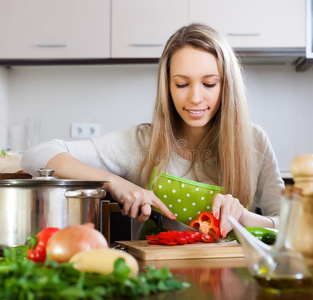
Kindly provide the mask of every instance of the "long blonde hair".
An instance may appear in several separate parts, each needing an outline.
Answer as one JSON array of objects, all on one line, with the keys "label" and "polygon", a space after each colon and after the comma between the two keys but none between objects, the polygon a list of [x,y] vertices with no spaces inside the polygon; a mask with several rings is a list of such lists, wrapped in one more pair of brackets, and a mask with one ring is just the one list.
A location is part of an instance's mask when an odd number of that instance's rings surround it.
[{"label": "long blonde hair", "polygon": [[[144,158],[139,167],[139,175],[145,169],[146,181],[144,185],[148,186],[154,168],[159,172],[165,172],[172,154],[177,150],[177,137],[180,133],[181,119],[174,106],[169,87],[169,75],[171,58],[176,51],[188,45],[197,48],[204,49],[216,57],[221,78],[222,87],[221,94],[221,105],[217,113],[210,122],[210,128],[198,146],[197,153],[211,153],[207,159],[216,158],[215,182],[223,187],[224,194],[231,194],[239,199],[242,205],[247,206],[252,202],[255,190],[254,175],[254,155],[250,121],[248,115],[245,92],[241,69],[235,54],[223,36],[208,26],[201,24],[191,24],[180,29],[170,37],[166,44],[158,65],[158,75],[157,96],[155,104],[153,119],[151,125],[146,124],[141,126],[151,126],[149,133],[149,142],[146,146]],[[203,170],[208,177],[212,179],[212,172],[206,168],[206,159],[201,161]],[[138,131],[143,132],[140,125]],[[191,165],[194,170],[194,162]]]}]

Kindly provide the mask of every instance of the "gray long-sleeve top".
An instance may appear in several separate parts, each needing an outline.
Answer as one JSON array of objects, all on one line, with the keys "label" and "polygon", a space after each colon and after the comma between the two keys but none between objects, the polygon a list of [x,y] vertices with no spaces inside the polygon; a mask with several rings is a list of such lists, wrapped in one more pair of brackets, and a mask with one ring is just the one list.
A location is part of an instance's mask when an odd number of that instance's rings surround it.
[{"label": "gray long-sleeve top", "polygon": [[[63,152],[67,152],[77,159],[87,164],[104,170],[122,177],[127,180],[134,182],[138,165],[142,158],[142,148],[140,147],[137,132],[137,127],[133,127],[128,130],[110,133],[90,140],[76,141],[72,141],[68,142],[56,139],[48,142],[44,142],[26,151],[23,156],[21,162],[23,170],[34,176],[37,175],[37,169],[45,167],[51,158]],[[253,206],[260,207],[264,215],[272,219],[277,228],[279,219],[280,200],[281,192],[284,187],[284,184],[281,178],[275,154],[268,138],[264,131],[257,126],[253,125],[253,131],[256,154],[255,174],[256,188]],[[192,172],[188,172],[190,165],[190,161],[184,159],[176,154],[173,154],[167,172],[175,176],[195,180]],[[144,182],[144,173],[139,183],[143,188]],[[216,186],[216,183],[207,180],[203,182]],[[140,135],[143,138],[148,135]]]}]

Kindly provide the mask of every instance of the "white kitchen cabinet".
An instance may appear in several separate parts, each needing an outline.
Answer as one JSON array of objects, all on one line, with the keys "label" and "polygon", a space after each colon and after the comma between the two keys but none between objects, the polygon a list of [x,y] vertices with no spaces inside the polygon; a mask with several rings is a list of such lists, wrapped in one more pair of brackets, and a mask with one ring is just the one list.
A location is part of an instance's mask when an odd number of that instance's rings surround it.
[{"label": "white kitchen cabinet", "polygon": [[110,0],[12,0],[0,0],[0,59],[66,59],[89,58],[106,58],[110,57]]},{"label": "white kitchen cabinet", "polygon": [[112,0],[112,51],[111,49],[112,58],[159,58],[167,40],[177,29],[184,25],[188,24],[188,0]]},{"label": "white kitchen cabinet", "polygon": [[204,23],[214,28],[223,34],[228,40],[233,48],[284,48],[305,47],[305,0],[209,0],[189,0],[190,22],[199,22]]}]

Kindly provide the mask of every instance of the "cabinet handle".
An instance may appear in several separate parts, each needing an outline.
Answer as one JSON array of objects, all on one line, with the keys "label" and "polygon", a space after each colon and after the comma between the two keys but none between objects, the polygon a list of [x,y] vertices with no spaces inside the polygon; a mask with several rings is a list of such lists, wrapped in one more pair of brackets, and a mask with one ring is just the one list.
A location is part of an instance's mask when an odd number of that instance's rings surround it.
[{"label": "cabinet handle", "polygon": [[129,44],[130,46],[139,47],[156,47],[163,46],[163,44],[161,43],[132,43],[134,44]]},{"label": "cabinet handle", "polygon": [[258,33],[228,33],[229,36],[259,36],[262,34]]},{"label": "cabinet handle", "polygon": [[64,44],[37,44],[36,47],[65,47],[68,45]]}]

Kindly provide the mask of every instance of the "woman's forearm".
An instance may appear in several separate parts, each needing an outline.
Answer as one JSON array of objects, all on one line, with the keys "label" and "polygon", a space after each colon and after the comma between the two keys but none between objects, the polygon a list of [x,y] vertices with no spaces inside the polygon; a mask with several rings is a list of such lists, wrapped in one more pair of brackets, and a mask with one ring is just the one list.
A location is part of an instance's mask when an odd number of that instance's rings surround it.
[{"label": "woman's forearm", "polygon": [[102,181],[110,181],[113,176],[116,176],[110,173],[105,171],[88,165],[76,159],[67,153],[60,153],[54,157],[47,163],[46,167],[55,170],[54,175],[60,177],[58,178],[67,179],[87,180]]},{"label": "woman's forearm", "polygon": [[257,227],[261,227],[274,228],[275,226],[274,221],[269,218],[265,216],[260,215],[249,211],[245,209],[244,212],[243,216],[240,221],[241,224],[245,227],[250,227],[252,226]]},{"label": "woman's forearm", "polygon": [[[118,176],[97,168],[84,164],[67,153],[60,153],[54,157],[47,163],[46,167],[55,170],[55,175],[60,178],[69,179],[86,180],[105,181],[103,188],[110,193],[115,200],[123,204],[123,208],[122,213],[136,219],[137,217],[140,222],[145,222],[149,217],[151,213],[151,204],[160,210],[169,218],[175,219],[175,217],[162,201],[155,196],[153,192],[144,189]],[[138,218],[138,212],[141,207],[141,213]]]}]

